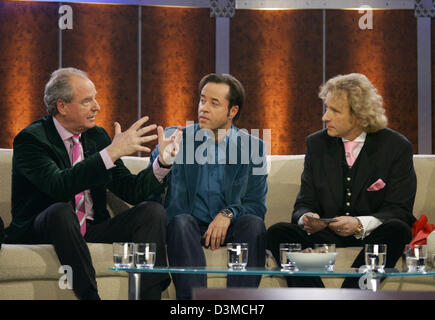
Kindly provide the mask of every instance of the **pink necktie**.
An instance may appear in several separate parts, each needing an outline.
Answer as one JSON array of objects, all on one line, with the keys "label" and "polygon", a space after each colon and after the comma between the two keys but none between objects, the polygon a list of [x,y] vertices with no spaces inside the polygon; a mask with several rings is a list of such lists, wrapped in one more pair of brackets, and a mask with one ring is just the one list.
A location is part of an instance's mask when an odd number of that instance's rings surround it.
[{"label": "pink necktie", "polygon": [[[86,232],[86,224],[85,219],[86,221],[85,206],[85,201],[84,192],[80,192],[80,193],[75,195],[75,209],[80,225],[80,230],[82,235],[84,236]],[[80,146],[79,136],[75,134],[72,138],[73,142],[72,155],[72,162],[73,166],[77,164],[78,162],[82,161]]]},{"label": "pink necktie", "polygon": [[360,142],[354,141],[344,141],[345,154],[347,163],[349,167],[352,167],[356,159],[356,158],[353,153],[355,148],[360,144]]}]

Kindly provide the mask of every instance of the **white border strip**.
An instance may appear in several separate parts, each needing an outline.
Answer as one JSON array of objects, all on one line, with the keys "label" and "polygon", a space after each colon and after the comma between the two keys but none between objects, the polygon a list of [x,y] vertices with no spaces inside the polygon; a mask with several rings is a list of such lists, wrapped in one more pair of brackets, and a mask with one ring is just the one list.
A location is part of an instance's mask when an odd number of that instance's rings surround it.
[{"label": "white border strip", "polygon": [[357,9],[366,4],[374,9],[414,9],[414,0],[236,0],[236,9]]},{"label": "white border strip", "polygon": [[[236,9],[357,9],[366,4],[374,9],[414,9],[414,0],[236,0]],[[67,1],[63,0],[30,0],[30,2],[52,2],[75,3],[109,4],[120,5],[140,5],[161,6],[184,7],[210,8],[210,0],[84,0],[71,0]],[[29,0],[14,0],[18,2],[23,1],[29,2]]]},{"label": "white border strip", "polygon": [[[62,30],[59,26],[58,29],[58,68],[62,68],[63,62],[63,40]],[[59,9],[61,5],[62,7],[62,2],[59,2]]]},{"label": "white border strip", "polygon": [[210,0],[84,0],[47,0],[14,0],[17,2],[52,2],[75,3],[100,4],[125,5],[141,5],[160,6],[183,7],[208,8],[210,7]]},{"label": "white border strip", "polygon": [[427,17],[425,18],[417,18],[417,42],[418,86],[418,154],[432,154],[432,98],[431,51],[431,18]]},{"label": "white border strip", "polygon": [[230,74],[230,18],[220,18],[216,17],[216,38],[215,67],[216,73],[225,73]]},{"label": "white border strip", "polygon": [[[137,38],[138,52],[137,50],[138,58],[137,75],[138,95],[137,100],[138,98],[137,113],[137,117],[138,121],[142,116],[141,109],[141,94],[142,88],[141,84],[142,78],[142,7],[138,5],[138,40]],[[140,158],[142,153],[138,150],[137,154]]]},{"label": "white border strip", "polygon": [[[322,84],[325,84],[326,80],[326,11],[324,8],[322,11]],[[324,101],[322,101],[322,117],[326,110],[326,109]],[[322,128],[325,129],[326,127],[326,123],[322,121]]]}]

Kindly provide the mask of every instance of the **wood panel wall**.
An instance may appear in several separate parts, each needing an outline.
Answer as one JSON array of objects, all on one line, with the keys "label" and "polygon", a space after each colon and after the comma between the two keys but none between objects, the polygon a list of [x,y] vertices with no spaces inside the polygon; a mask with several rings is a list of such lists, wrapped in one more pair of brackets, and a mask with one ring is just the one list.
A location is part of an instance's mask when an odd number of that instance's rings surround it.
[{"label": "wood panel wall", "polygon": [[431,59],[432,63],[432,153],[435,154],[435,24],[432,19],[431,28],[431,39],[432,55]]},{"label": "wood panel wall", "polygon": [[57,28],[57,11],[58,5],[47,3],[28,3],[0,2],[0,111],[1,115],[0,126],[0,148],[12,148],[13,139],[16,134],[30,123],[47,113],[43,101],[43,88],[51,72],[57,68],[58,45]]},{"label": "wood panel wall", "polygon": [[210,17],[210,11],[206,8],[175,8],[147,7],[142,10],[142,55],[143,59],[142,68],[142,95],[141,114],[150,116],[151,121],[165,127],[172,126],[185,126],[187,121],[197,121],[197,109],[199,100],[198,83],[203,76],[215,71],[215,19]]},{"label": "wood panel wall", "polygon": [[417,86],[417,23],[412,10],[373,10],[373,29],[360,30],[359,21],[362,15],[356,10],[328,10],[326,17],[326,80],[339,74],[345,74],[355,72],[365,74],[378,90],[384,101],[384,105],[389,121],[388,126],[404,134],[410,141],[414,148],[414,152],[418,152],[418,109]]},{"label": "wood panel wall", "polygon": [[[211,18],[208,8],[142,7],[141,47],[139,48],[139,10],[137,6],[119,5],[70,4],[74,13],[73,30],[63,30],[62,35],[62,66],[73,66],[87,71],[97,87],[99,101],[102,107],[97,123],[113,134],[113,122],[118,120],[125,129],[141,115],[149,115],[152,122],[165,126],[180,125],[197,120],[198,82],[206,73],[215,72],[215,19]],[[318,96],[318,89],[322,82],[322,10],[237,10],[230,23],[230,72],[243,83],[247,92],[247,101],[237,126],[247,129],[270,129],[272,135],[271,154],[300,154],[305,152],[305,136],[321,128],[322,103]],[[412,143],[417,153],[418,132],[416,20],[412,10],[374,10],[374,30],[361,30],[357,24],[362,14],[352,10],[326,10],[326,79],[339,74],[358,72],[365,73],[383,95],[390,127],[403,133]],[[59,64],[58,3],[0,2],[0,110],[2,114],[0,134],[0,148],[10,148],[14,136],[23,128],[46,113],[42,98],[45,83]],[[433,148],[435,152],[435,108],[432,108]],[[138,58],[140,48],[142,62],[140,83]],[[435,28],[432,22],[432,48],[435,40]],[[432,79],[434,79],[435,69],[432,63]],[[141,101],[138,106],[139,88]]]},{"label": "wood panel wall", "polygon": [[116,120],[120,123],[122,130],[126,129],[137,120],[138,106],[138,9],[134,6],[82,4],[69,4],[73,10],[73,30],[62,30],[62,67],[75,67],[87,72],[89,77],[94,83],[98,92],[97,99],[101,107],[96,123],[106,129],[111,137],[114,132],[113,124]]},{"label": "wood panel wall", "polygon": [[230,48],[231,58],[231,73],[238,78],[244,84],[247,95],[246,105],[240,116],[239,127],[249,129],[271,129],[271,154],[300,154],[305,152],[305,137],[310,133],[321,129],[322,103],[317,97],[318,86],[322,83],[322,12],[318,10],[290,11],[237,10],[236,17],[231,20],[231,44]]}]

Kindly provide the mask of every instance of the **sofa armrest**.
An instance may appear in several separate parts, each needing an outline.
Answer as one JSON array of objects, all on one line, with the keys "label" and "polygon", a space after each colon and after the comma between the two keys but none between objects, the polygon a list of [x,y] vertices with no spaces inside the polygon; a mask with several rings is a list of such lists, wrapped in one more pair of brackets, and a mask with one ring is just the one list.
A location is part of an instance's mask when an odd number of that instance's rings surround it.
[{"label": "sofa armrest", "polygon": [[428,264],[434,266],[435,266],[435,259],[434,261],[435,253],[435,231],[433,231],[428,235],[427,239],[428,255]]}]

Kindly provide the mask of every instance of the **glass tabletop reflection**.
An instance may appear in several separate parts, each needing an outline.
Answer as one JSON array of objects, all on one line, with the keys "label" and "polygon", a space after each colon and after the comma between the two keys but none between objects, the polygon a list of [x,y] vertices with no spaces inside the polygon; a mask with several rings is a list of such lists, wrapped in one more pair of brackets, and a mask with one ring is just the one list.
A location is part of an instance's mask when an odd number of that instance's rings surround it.
[{"label": "glass tabletop reflection", "polygon": [[[281,276],[310,276],[333,277],[361,277],[368,272],[363,268],[358,269],[352,268],[334,269],[332,272],[325,269],[300,269],[296,271],[278,268],[262,268],[248,267],[244,269],[231,269],[224,267],[217,267],[207,266],[205,267],[164,267],[142,268],[137,268],[133,267],[129,268],[118,268],[112,267],[108,270],[115,271],[124,271],[130,273],[175,273],[198,274],[212,274],[247,275],[258,275]],[[430,269],[424,272],[408,272],[407,270],[391,269],[386,268],[383,272],[375,272],[373,273],[380,277],[398,277],[421,276],[435,276],[435,269]]]}]

